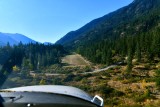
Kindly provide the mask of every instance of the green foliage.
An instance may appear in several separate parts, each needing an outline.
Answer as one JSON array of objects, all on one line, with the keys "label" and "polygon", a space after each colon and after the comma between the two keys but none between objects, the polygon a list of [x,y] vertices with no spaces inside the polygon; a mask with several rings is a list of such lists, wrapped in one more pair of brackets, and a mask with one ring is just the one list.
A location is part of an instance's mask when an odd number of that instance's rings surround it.
[{"label": "green foliage", "polygon": [[90,67],[88,66],[87,65],[84,69],[84,72],[91,72],[92,71]]},{"label": "green foliage", "polygon": [[151,97],[151,92],[148,90],[146,90],[143,95],[136,96],[135,99],[136,102],[142,102],[146,100],[146,99],[150,99]]},{"label": "green foliage", "polygon": [[129,40],[129,44],[127,45],[129,45],[128,49],[129,47],[128,51],[127,64],[127,70],[126,70],[129,74],[132,70],[132,66],[133,67],[132,63],[133,55],[133,50],[131,42]]},{"label": "green foliage", "polygon": [[45,85],[46,83],[46,82],[44,79],[40,79],[42,80],[38,83],[41,85]]},{"label": "green foliage", "polygon": [[13,65],[13,71],[15,72],[19,72],[20,70],[20,68],[19,67],[15,65],[14,67]]},{"label": "green foliage", "polygon": [[83,77],[87,78],[92,76],[92,74],[88,73],[89,74],[85,74]]},{"label": "green foliage", "polygon": [[98,89],[102,95],[106,98],[113,97],[114,96],[115,98],[115,96],[119,97],[124,95],[124,93],[116,90],[105,85],[101,85],[103,86],[99,86]]},{"label": "green foliage", "polygon": [[130,105],[123,104],[118,107],[143,107],[143,106],[139,104],[136,104]]},{"label": "green foliage", "polygon": [[160,84],[160,77],[156,78],[156,84],[159,88]]},{"label": "green foliage", "polygon": [[[112,38],[114,39],[120,36],[122,37],[127,35],[134,35],[134,36],[142,32],[144,32],[148,31],[157,26],[157,25],[159,21],[159,14],[160,12],[159,0],[136,0],[136,2],[135,2],[130,5],[120,9],[114,12],[92,21],[76,31],[70,32],[57,42],[59,44],[64,44],[62,45],[73,47],[73,48],[81,46],[88,46],[87,43],[91,42],[93,43],[99,41],[101,41],[105,39]],[[119,48],[125,50],[126,48],[124,47]]]},{"label": "green foliage", "polygon": [[146,70],[149,70],[151,68],[151,64],[150,63],[146,63],[144,66]]},{"label": "green foliage", "polygon": [[[143,58],[150,62],[153,61],[154,57],[159,57],[160,55],[160,38],[158,34],[160,33],[160,28],[155,28],[151,30],[150,30],[147,32],[141,32],[138,34],[134,36],[132,35],[127,35],[122,37],[118,37],[113,39],[108,38],[104,40],[102,40],[98,42],[93,42],[95,43],[89,42],[85,44],[88,46],[79,46],[78,49],[79,53],[83,56],[85,57],[92,62],[97,63],[109,65],[117,62],[122,61],[123,63],[124,59],[123,58],[127,56],[128,57],[128,61],[127,61],[129,69],[129,71],[131,70],[132,66],[131,60],[134,58],[136,58],[139,63],[142,59],[142,55],[143,53]],[[121,59],[121,60],[118,59],[122,58]],[[120,58],[117,58],[118,57]]]},{"label": "green foliage", "polygon": [[156,77],[155,81],[157,86],[160,87],[160,70],[156,70],[155,73],[156,73]]},{"label": "green foliage", "polygon": [[53,78],[52,81],[54,85],[62,85],[62,79],[60,78]]},{"label": "green foliage", "polygon": [[156,70],[155,72],[156,72],[157,77],[160,77],[160,70]]},{"label": "green foliage", "polygon": [[[48,66],[57,63],[55,64],[60,63],[60,57],[67,53],[61,45],[48,45],[38,44],[34,44],[30,43],[32,44],[25,44],[27,45],[20,44],[16,46],[10,47],[8,46],[0,48],[0,55],[3,55],[0,58],[0,64],[2,65],[8,61],[8,63],[9,63],[13,66],[17,65],[18,66],[22,66],[20,67],[24,70],[28,69],[29,70],[41,69],[40,68]],[[8,57],[4,56],[7,55]]]},{"label": "green foliage", "polygon": [[136,50],[136,54],[137,62],[140,62],[141,60],[141,50],[139,42],[137,42]]},{"label": "green foliage", "polygon": [[84,77],[80,75],[77,75],[74,79],[74,81],[81,81]]},{"label": "green foliage", "polygon": [[0,87],[2,83],[3,84],[9,74],[13,71],[20,71],[18,72],[22,74],[20,75],[24,77],[29,75],[28,71],[37,70],[42,69],[46,67],[56,63],[60,63],[60,58],[66,54],[67,53],[64,49],[63,46],[59,45],[47,45],[41,44],[35,43],[37,44],[31,44],[33,43],[23,45],[21,42],[20,44],[12,46],[12,47],[8,44],[7,46],[1,47],[0,48],[0,63],[1,67],[0,76]]},{"label": "green foliage", "polygon": [[[115,63],[117,60],[113,61],[114,56],[118,56],[125,57],[129,55],[128,52],[129,50],[133,52],[130,52],[137,60],[139,63],[142,59],[142,55],[146,55],[144,56],[148,61],[153,60],[155,56],[160,56],[160,38],[159,34],[160,34],[159,22],[160,6],[158,5],[159,1],[157,0],[136,0],[139,2],[135,2],[130,5],[115,12],[93,21],[85,26],[73,32],[68,33],[67,35],[57,42],[58,43],[64,44],[70,48],[72,47],[72,48],[92,62],[96,63],[100,63],[108,65]],[[127,45],[131,43],[132,44],[131,49]],[[129,68],[131,71],[131,63]],[[142,6],[140,5],[145,4]]]},{"label": "green foliage", "polygon": [[71,74],[67,75],[68,76],[64,79],[64,83],[65,82],[73,81],[73,78],[76,76],[74,74]]}]

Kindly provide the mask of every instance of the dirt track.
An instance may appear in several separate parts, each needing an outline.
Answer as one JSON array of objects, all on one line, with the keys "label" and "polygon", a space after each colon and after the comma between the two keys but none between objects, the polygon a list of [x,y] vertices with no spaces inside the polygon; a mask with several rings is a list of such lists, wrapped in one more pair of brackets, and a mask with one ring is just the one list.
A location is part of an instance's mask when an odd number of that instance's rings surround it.
[{"label": "dirt track", "polygon": [[81,55],[77,54],[72,54],[74,55],[68,55],[62,58],[62,63],[66,63],[70,65],[77,66],[84,66],[88,65],[89,66],[90,65],[89,62],[84,59]]}]

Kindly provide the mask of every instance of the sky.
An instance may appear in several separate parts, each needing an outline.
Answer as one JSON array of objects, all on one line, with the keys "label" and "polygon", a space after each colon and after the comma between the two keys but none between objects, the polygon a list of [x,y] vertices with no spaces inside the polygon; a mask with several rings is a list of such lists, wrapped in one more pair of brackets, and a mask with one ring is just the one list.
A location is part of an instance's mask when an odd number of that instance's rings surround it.
[{"label": "sky", "polygon": [[133,0],[0,0],[0,32],[7,33],[19,33],[24,35],[30,38],[40,42],[49,42],[54,43],[66,34],[71,31],[77,30],[78,29],[83,26],[87,23],[94,19],[101,17],[133,2]]}]

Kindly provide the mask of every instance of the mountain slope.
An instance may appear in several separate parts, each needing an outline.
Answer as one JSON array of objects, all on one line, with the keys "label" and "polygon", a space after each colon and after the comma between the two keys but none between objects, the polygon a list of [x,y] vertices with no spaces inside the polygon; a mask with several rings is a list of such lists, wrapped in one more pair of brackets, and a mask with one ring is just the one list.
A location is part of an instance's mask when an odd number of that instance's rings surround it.
[{"label": "mountain slope", "polygon": [[37,42],[21,34],[7,34],[7,36],[11,37],[13,39],[18,42],[22,42],[24,44],[32,43],[36,43]]},{"label": "mountain slope", "polygon": [[12,38],[8,36],[4,33],[0,33],[0,42],[1,44],[0,45],[3,46],[7,44],[7,43],[11,43],[9,44],[11,45],[17,44],[17,41]]},{"label": "mountain slope", "polygon": [[14,34],[4,33],[0,33],[0,46],[3,46],[7,44],[8,43],[11,45],[16,45],[21,42],[24,44],[32,43],[36,43],[37,42],[21,34]]},{"label": "mountain slope", "polygon": [[66,34],[66,35],[56,42],[56,44],[63,44],[63,45],[69,42],[73,42],[71,41],[78,39],[78,37],[79,37],[90,30],[97,26],[100,22],[102,22],[103,19],[101,18],[97,19],[96,19],[87,24],[81,28],[75,31],[72,31]]},{"label": "mountain slope", "polygon": [[95,42],[110,38],[115,38],[120,37],[126,35],[135,35],[141,32],[144,32],[149,30],[157,26],[160,21],[160,16],[159,18],[160,10],[160,0],[134,0],[131,4],[116,11],[106,15],[98,19],[96,19],[92,21],[86,25],[79,29],[71,32],[66,35],[58,41],[55,43],[60,44],[67,46],[76,47],[77,47],[81,45],[85,45],[89,42]]}]

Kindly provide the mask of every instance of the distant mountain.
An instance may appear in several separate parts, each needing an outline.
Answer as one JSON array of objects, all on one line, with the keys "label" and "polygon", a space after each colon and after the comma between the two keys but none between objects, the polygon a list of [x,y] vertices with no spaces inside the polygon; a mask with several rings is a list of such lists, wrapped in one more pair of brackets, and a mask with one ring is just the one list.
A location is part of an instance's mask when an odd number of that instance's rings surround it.
[{"label": "distant mountain", "polygon": [[22,42],[24,44],[32,43],[36,43],[37,42],[21,34],[15,33],[17,34],[5,34],[10,37],[16,41],[18,42]]},{"label": "distant mountain", "polygon": [[53,43],[47,42],[42,43],[45,45],[53,45]]},{"label": "distant mountain", "polygon": [[7,44],[8,43],[11,45],[16,45],[21,42],[24,44],[32,43],[36,43],[37,42],[21,34],[16,34],[4,33],[0,33],[0,46],[3,46]]},{"label": "distant mountain", "polygon": [[0,42],[1,44],[0,45],[4,46],[5,45],[8,43],[10,43],[10,45],[18,44],[18,42],[6,34],[4,33],[0,33]]},{"label": "distant mountain", "polygon": [[100,18],[94,20],[90,22],[81,28],[75,31],[70,32],[55,43],[57,44],[61,44],[65,46],[74,47],[84,46],[91,42],[95,43],[96,42],[108,39],[115,38],[128,35],[132,35],[132,36],[142,33],[140,32],[145,32],[149,31],[154,28],[160,26],[160,0],[134,0],[132,3],[116,11],[106,15]]}]

